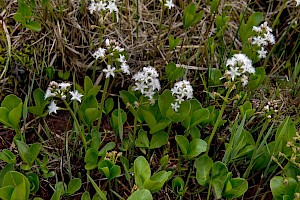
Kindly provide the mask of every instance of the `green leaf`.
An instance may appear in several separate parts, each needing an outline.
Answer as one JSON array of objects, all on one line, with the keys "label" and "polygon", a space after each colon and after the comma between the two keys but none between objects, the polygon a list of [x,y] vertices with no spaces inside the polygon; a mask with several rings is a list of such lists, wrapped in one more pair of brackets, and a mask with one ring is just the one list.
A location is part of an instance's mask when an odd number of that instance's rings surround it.
[{"label": "green leaf", "polygon": [[210,157],[206,155],[202,155],[196,160],[194,166],[195,164],[196,172],[196,179],[198,183],[202,186],[206,186],[207,185],[209,181],[209,177],[210,171],[213,165],[213,161]]},{"label": "green leaf", "polygon": [[148,148],[149,146],[149,140],[147,134],[147,132],[141,129],[138,134],[138,138],[135,140],[135,144],[137,147],[144,148]]},{"label": "green leaf", "polygon": [[51,198],[51,200],[60,200],[60,198],[62,194],[62,192],[57,190],[53,193],[53,194]]},{"label": "green leaf", "polygon": [[258,88],[262,83],[264,80],[266,76],[266,73],[263,67],[260,67],[255,69],[255,73],[250,75],[248,86],[249,91],[250,90],[254,90]]},{"label": "green leaf", "polygon": [[138,190],[131,194],[128,198],[128,200],[151,200],[153,199],[151,194],[149,190],[145,189],[138,189]]},{"label": "green leaf", "polygon": [[[6,149],[3,149],[1,153],[0,151],[0,160],[2,160],[9,164],[16,164],[16,156],[10,151]],[[1,183],[0,181],[0,185],[1,187]]]},{"label": "green leaf", "polygon": [[209,68],[209,78],[208,82],[209,86],[217,86],[222,84],[222,81],[220,80],[223,76],[223,75],[220,69],[214,68]]},{"label": "green leaf", "polygon": [[175,113],[173,109],[171,107],[171,103],[173,103],[175,99],[171,93],[171,91],[169,90],[164,90],[164,92],[160,95],[158,99],[158,103],[160,111],[163,116],[169,116],[174,114]]},{"label": "green leaf", "polygon": [[0,107],[0,122],[6,126],[11,127],[13,127],[12,123],[11,125],[10,122],[8,120],[9,109],[8,111],[8,109],[4,107]]},{"label": "green leaf", "polygon": [[254,114],[255,110],[256,109],[252,109],[252,103],[251,105],[250,101],[246,101],[243,105],[239,106],[239,108],[242,116],[243,118],[245,114],[246,115],[248,119]]},{"label": "green leaf", "polygon": [[111,118],[110,122],[112,127],[113,127],[114,131],[118,133],[120,132],[119,128],[123,129],[123,126],[127,119],[127,116],[125,111],[121,109],[115,109],[111,114]]},{"label": "green leaf", "polygon": [[10,111],[8,115],[8,119],[9,123],[13,125],[13,128],[15,128],[19,127],[20,120],[22,116],[22,111],[23,105],[21,102],[19,105]]},{"label": "green leaf", "polygon": [[210,113],[208,109],[204,108],[203,108],[201,109],[200,109],[192,113],[190,123],[190,127],[191,127],[195,126],[204,121],[208,119],[209,119]]},{"label": "green leaf", "polygon": [[134,116],[135,117],[139,120],[137,121],[141,121],[140,117],[142,117],[137,114],[137,112],[134,108],[135,104],[133,103],[138,102],[138,98],[133,94],[127,91],[123,90],[119,92],[120,96],[120,98],[121,98],[123,102],[129,110]]},{"label": "green leaf", "polygon": [[80,178],[75,178],[71,180],[68,185],[67,189],[67,193],[70,195],[76,194],[74,193],[76,192],[81,188],[82,184],[82,182]]},{"label": "green leaf", "polygon": [[14,189],[14,187],[9,185],[10,186],[7,186],[0,188],[0,199],[7,200],[11,200],[11,197],[13,193]]},{"label": "green leaf", "polygon": [[222,192],[225,185],[226,180],[229,172],[225,164],[221,162],[218,161],[213,164],[211,172],[212,186],[213,191],[217,199],[220,199],[222,196]]},{"label": "green leaf", "polygon": [[55,72],[55,70],[53,66],[50,66],[46,68],[46,73],[50,80],[52,80],[54,76]]},{"label": "green leaf", "polygon": [[168,143],[168,134],[165,132],[161,131],[156,133],[152,136],[150,144],[150,149],[159,148],[164,145]]},{"label": "green leaf", "polygon": [[105,102],[104,111],[106,114],[107,114],[112,111],[112,110],[114,106],[114,102],[112,98],[107,98]]},{"label": "green leaf", "polygon": [[19,1],[18,4],[18,8],[17,12],[22,14],[24,18],[25,18],[29,19],[32,15],[32,12],[29,6],[23,1]]},{"label": "green leaf", "polygon": [[171,123],[171,119],[167,118],[163,118],[165,119],[161,119],[163,120],[156,123],[158,124],[153,125],[155,126],[150,127],[150,133],[153,134],[164,129]]},{"label": "green leaf", "polygon": [[23,15],[19,12],[18,12],[14,15],[13,19],[14,17],[14,20],[22,24],[26,24],[26,21],[24,17],[23,19]]},{"label": "green leaf", "polygon": [[287,199],[294,199],[294,194],[297,186],[297,182],[295,179],[288,177],[284,178],[282,177],[276,176],[271,179],[270,184],[271,189],[273,197],[274,200],[280,200],[284,199],[284,196],[290,197]]},{"label": "green leaf", "polygon": [[23,161],[28,164],[30,163],[29,157],[30,151],[28,145],[22,141],[18,140],[15,140],[15,142],[18,148],[19,154]]},{"label": "green leaf", "polygon": [[28,157],[29,163],[27,164],[31,164],[31,166],[36,159],[39,153],[42,146],[40,143],[33,143],[35,144],[31,144],[29,148],[29,159]]},{"label": "green leaf", "polygon": [[29,198],[30,188],[30,184],[27,178],[22,174],[18,172],[14,171],[10,171],[5,174],[3,182],[3,187],[8,186],[12,186],[14,187],[14,191],[12,192],[11,199],[26,200],[30,199]]},{"label": "green leaf", "polygon": [[222,197],[222,193],[224,186],[224,181],[223,181],[219,179],[215,179],[211,181],[212,186],[214,195],[215,195],[216,199],[220,199]]},{"label": "green leaf", "polygon": [[182,39],[178,38],[175,39],[173,35],[171,35],[168,37],[169,43],[169,50],[171,51],[175,49],[177,45],[178,46],[180,44],[181,40]]},{"label": "green leaf", "polygon": [[200,153],[205,152],[207,147],[207,143],[205,141],[198,138],[194,139],[190,142],[187,155],[188,155],[189,158],[193,158],[198,156]]},{"label": "green leaf", "polygon": [[218,11],[219,1],[221,0],[215,0],[211,1],[210,8],[210,10],[211,14],[217,13],[216,12]]},{"label": "green leaf", "polygon": [[251,14],[247,22],[247,26],[251,27],[259,25],[263,20],[264,18],[264,16],[262,12],[255,12]]},{"label": "green leaf", "polygon": [[164,169],[167,165],[169,162],[169,155],[167,154],[168,155],[164,155],[159,161],[161,165],[161,168]]},{"label": "green leaf", "polygon": [[177,67],[175,63],[171,62],[172,63],[168,63],[168,64],[165,68],[166,74],[169,81],[174,81],[178,79],[183,76],[183,75],[185,71],[186,70],[182,67]]},{"label": "green leaf", "polygon": [[40,116],[44,115],[43,114],[43,112],[47,103],[47,100],[44,99],[45,93],[42,89],[38,88],[33,92],[33,96],[34,100],[36,106],[34,106],[28,107],[28,111],[33,114]]},{"label": "green leaf", "polygon": [[156,121],[155,117],[150,111],[143,109],[142,110],[142,115],[148,125],[150,129],[154,127],[156,125]]},{"label": "green leaf", "polygon": [[224,193],[223,191],[223,196],[229,199],[236,198],[240,197],[241,196],[247,191],[248,187],[248,183],[245,179],[241,178],[233,178],[227,182],[225,188]]},{"label": "green leaf", "polygon": [[111,176],[110,171],[110,167],[111,169],[114,165],[114,163],[112,161],[108,160],[102,160],[98,165],[98,170],[99,170],[101,174],[105,175],[107,179],[108,177],[109,181]]},{"label": "green leaf", "polygon": [[184,9],[183,16],[183,25],[185,29],[187,29],[191,26],[194,19],[194,16],[196,12],[196,6],[193,2],[191,3]]},{"label": "green leaf", "polygon": [[87,191],[86,191],[82,194],[81,199],[82,200],[91,200],[90,195],[91,194]]},{"label": "green leaf", "polygon": [[[38,22],[34,21],[30,21],[25,24],[22,25],[26,25],[24,26],[30,30],[39,32],[40,30],[41,32],[41,24]],[[64,80],[66,80],[65,78]]]},{"label": "green leaf", "polygon": [[91,90],[94,86],[92,81],[90,77],[89,76],[85,76],[84,81],[84,92],[87,94],[89,90]]},{"label": "green leaf", "polygon": [[88,179],[92,184],[94,188],[95,189],[97,194],[99,195],[100,199],[101,200],[107,200],[106,195],[103,191],[102,192],[98,186],[91,177],[87,174]]},{"label": "green leaf", "polygon": [[[92,116],[89,115],[93,115],[92,112],[93,114],[95,110],[93,109],[89,111],[88,110],[86,114],[86,110],[89,108],[93,108],[98,109],[98,103],[96,97],[92,95],[88,96],[89,97],[84,98],[79,108],[78,112],[79,116],[83,121],[86,125],[90,126],[92,125],[90,121],[91,120],[96,117]],[[99,113],[100,115],[100,111],[98,111]],[[90,116],[87,116],[88,115]]]},{"label": "green leaf", "polygon": [[96,168],[97,167],[98,159],[98,150],[92,147],[93,148],[89,148],[86,153],[84,158],[85,164],[86,162],[85,169],[87,170],[91,170]]},{"label": "green leaf", "polygon": [[173,172],[160,171],[152,176],[151,178],[146,180],[143,185],[145,189],[151,190],[149,191],[153,193],[155,192],[158,192],[163,186],[165,182],[172,173]]},{"label": "green leaf", "polygon": [[91,143],[90,147],[95,148],[97,150],[98,150],[101,144],[101,134],[97,129],[96,127],[93,127],[91,131]]},{"label": "green leaf", "polygon": [[179,176],[175,177],[172,181],[172,188],[176,195],[177,194],[178,194],[182,196],[184,193],[184,184],[185,186],[183,179],[180,177]]},{"label": "green leaf", "polygon": [[11,95],[7,95],[4,99],[1,104],[1,107],[5,107],[6,108],[10,111],[11,111],[15,108],[19,106],[19,104],[22,104],[22,100],[20,98],[13,94],[9,94]]},{"label": "green leaf", "polygon": [[187,138],[185,136],[181,135],[177,135],[176,134],[175,139],[181,150],[183,154],[183,155],[187,155],[189,147],[189,142]]},{"label": "green leaf", "polygon": [[5,167],[1,170],[0,175],[0,188],[3,187],[3,182],[5,174],[10,171],[14,171],[14,165],[12,164],[9,164],[5,165]]},{"label": "green leaf", "polygon": [[117,177],[121,174],[121,170],[120,166],[116,165],[114,165],[114,166],[110,168],[110,176],[109,180],[111,180]]},{"label": "green leaf", "polygon": [[86,108],[85,113],[84,111],[86,121],[88,125],[92,125],[92,123],[98,119],[101,113],[100,112],[98,108]]},{"label": "green leaf", "polygon": [[135,159],[134,164],[134,174],[135,184],[141,189],[143,189],[143,185],[146,180],[150,178],[151,174],[150,166],[149,166],[148,162],[143,156],[139,156],[139,157]]},{"label": "green leaf", "polygon": [[114,142],[110,142],[108,143],[99,151],[98,155],[100,156],[104,156],[106,153],[106,152],[111,150],[115,148],[116,144]]},{"label": "green leaf", "polygon": [[31,174],[27,174],[27,177],[30,183],[30,192],[33,193],[37,192],[39,189],[39,179],[37,175],[33,173],[29,173]]},{"label": "green leaf", "polygon": [[173,122],[181,122],[185,120],[186,120],[186,118],[190,115],[191,107],[190,101],[184,101],[180,106],[179,111],[178,109],[178,113],[175,113],[171,118]]}]

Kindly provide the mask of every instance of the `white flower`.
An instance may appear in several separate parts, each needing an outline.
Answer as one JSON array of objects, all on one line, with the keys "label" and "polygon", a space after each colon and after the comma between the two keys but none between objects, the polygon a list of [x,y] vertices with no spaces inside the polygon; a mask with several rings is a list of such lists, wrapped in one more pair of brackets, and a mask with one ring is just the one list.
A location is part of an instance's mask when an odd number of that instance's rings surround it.
[{"label": "white flower", "polygon": [[71,100],[76,100],[80,102],[81,104],[81,98],[84,96],[76,90],[68,92],[72,95]]},{"label": "white flower", "polygon": [[267,46],[268,44],[265,38],[264,38],[260,36],[254,36],[253,39],[252,44],[255,44],[253,45],[257,44],[259,46]]},{"label": "white flower", "polygon": [[275,38],[273,34],[272,33],[272,29],[269,27],[267,22],[265,22],[258,27],[254,26],[252,30],[256,32],[258,34],[255,36],[253,36],[251,43],[254,45],[256,45],[262,49],[258,50],[259,58],[265,58],[267,53],[263,48],[269,44],[275,45]]},{"label": "white flower", "polygon": [[166,3],[164,5],[170,9],[172,9],[172,7],[175,7],[174,3],[172,1],[174,0],[166,0]]},{"label": "white flower", "polygon": [[96,50],[92,56],[97,59],[102,58],[106,55],[105,54],[106,49],[102,48],[99,48],[97,51]]},{"label": "white flower", "polygon": [[253,26],[252,30],[258,33],[261,33],[262,31],[263,30],[259,27],[255,26]]},{"label": "white flower", "polygon": [[57,110],[59,110],[59,106],[58,108],[54,100],[53,99],[48,107],[48,110],[49,114],[53,113],[57,114]]},{"label": "white flower", "polygon": [[187,99],[191,99],[193,96],[193,90],[192,86],[191,86],[189,81],[185,80],[177,82],[176,82],[171,90],[172,95],[175,97],[175,104],[171,104],[172,108],[177,112],[177,109],[174,109],[177,107],[176,102],[179,106],[184,100],[185,102],[185,98]]},{"label": "white flower", "polygon": [[116,46],[112,49],[115,51],[122,52],[126,49],[119,47],[121,46]]},{"label": "white flower", "polygon": [[139,92],[140,90],[143,95],[145,93],[145,89],[149,88],[148,87],[144,82],[136,82],[135,85],[134,90],[137,91],[139,90]]},{"label": "white flower", "polygon": [[266,56],[268,52],[265,50],[264,49],[262,46],[261,50],[258,50],[259,58],[266,58]]},{"label": "white flower", "polygon": [[97,3],[96,2],[95,6],[98,12],[101,12],[102,10],[106,10],[106,8],[107,4],[105,2],[101,1]]},{"label": "white flower", "polygon": [[120,54],[118,60],[118,61],[122,63],[126,63],[127,62],[124,55]]},{"label": "white flower", "polygon": [[115,67],[111,68],[111,65],[107,65],[107,69],[103,69],[103,72],[107,73],[106,74],[106,78],[110,78],[108,77],[110,76],[114,77],[115,75],[114,71],[116,68]]},{"label": "white flower", "polygon": [[296,7],[300,5],[300,0],[295,0],[296,2]]},{"label": "white flower", "polygon": [[238,68],[232,67],[230,67],[230,70],[226,71],[225,74],[230,76],[232,81],[234,81],[235,77],[239,76],[242,74],[238,72]]},{"label": "white flower", "polygon": [[45,99],[49,98],[50,97],[55,97],[56,95],[56,94],[51,92],[50,88],[49,87],[46,91],[44,98]]},{"label": "white flower", "polygon": [[154,68],[150,66],[143,68],[143,71],[139,72],[133,76],[133,78],[136,82],[134,87],[132,88],[136,91],[139,90],[144,95],[152,99],[154,94],[155,94],[155,90],[159,91],[161,88],[160,83],[157,77],[158,77],[158,74],[155,68]]},{"label": "white flower", "polygon": [[88,9],[90,12],[90,14],[93,14],[94,11],[96,11],[96,7],[94,2],[92,1],[88,8]]},{"label": "white flower", "polygon": [[269,41],[270,43],[274,45],[275,44],[275,40],[274,35],[270,32],[268,32],[264,34],[265,40]]},{"label": "white flower", "polygon": [[242,85],[245,86],[248,84],[248,76],[244,75],[243,75],[241,79]]},{"label": "white flower", "polygon": [[59,86],[61,90],[65,90],[72,85],[70,84],[72,83],[65,82],[61,82],[63,83],[59,83]]},{"label": "white flower", "polygon": [[178,112],[178,110],[180,107],[180,106],[176,101],[175,103],[171,103],[172,110],[173,108],[175,112]]},{"label": "white flower", "polygon": [[[226,66],[230,69],[226,71],[224,75],[225,78],[229,78],[230,76],[231,81],[233,81],[238,78],[241,80],[244,86],[247,85],[248,81],[248,73],[255,73],[255,69],[252,65],[252,62],[246,55],[242,54],[235,54],[231,57],[233,58],[228,59],[226,63]],[[243,77],[240,78],[240,75],[241,76]]]},{"label": "white flower", "polygon": [[124,62],[121,64],[121,68],[122,72],[128,74],[126,75],[130,75],[129,66],[129,65]]},{"label": "white flower", "polygon": [[107,8],[110,12],[111,14],[114,10],[117,14],[118,10],[118,9],[114,1],[109,1],[108,6],[107,4],[106,10]]},{"label": "white flower", "polygon": [[107,38],[105,41],[106,48],[107,47],[111,46],[110,45],[110,40]]}]

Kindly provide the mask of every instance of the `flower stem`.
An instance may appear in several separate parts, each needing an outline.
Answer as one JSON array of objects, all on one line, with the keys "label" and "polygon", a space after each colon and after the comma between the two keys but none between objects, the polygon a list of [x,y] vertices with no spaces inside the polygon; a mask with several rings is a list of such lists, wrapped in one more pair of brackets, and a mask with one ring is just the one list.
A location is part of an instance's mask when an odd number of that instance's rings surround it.
[{"label": "flower stem", "polygon": [[100,127],[102,119],[102,117],[104,106],[105,98],[106,100],[107,91],[109,84],[110,78],[106,78],[104,86],[101,100],[100,107],[100,114],[97,125],[97,130],[100,131]]},{"label": "flower stem", "polygon": [[69,105],[66,101],[66,100],[63,99],[64,104],[65,104],[67,109],[70,113],[74,121],[79,133],[79,137],[80,136],[84,146],[85,150],[87,150],[87,144],[85,136],[83,131],[80,126],[75,114],[72,109],[71,109]]},{"label": "flower stem", "polygon": [[220,122],[221,122],[223,114],[227,104],[228,100],[228,98],[232,90],[232,85],[228,90],[225,97],[220,111],[216,122],[215,124],[212,132],[207,143],[207,146],[206,155],[208,155],[211,143],[216,132]]}]

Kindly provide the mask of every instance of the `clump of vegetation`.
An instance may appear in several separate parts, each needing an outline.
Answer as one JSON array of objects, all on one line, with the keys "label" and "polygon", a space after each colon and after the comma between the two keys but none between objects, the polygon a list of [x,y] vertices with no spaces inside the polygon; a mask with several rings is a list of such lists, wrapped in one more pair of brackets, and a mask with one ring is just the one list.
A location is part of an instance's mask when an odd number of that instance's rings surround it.
[{"label": "clump of vegetation", "polygon": [[84,200],[93,199],[219,199],[300,199],[300,177],[299,90],[300,86],[299,39],[299,0],[249,2],[220,0],[200,1],[164,0],[156,1],[76,0],[69,1],[45,0],[30,1],[26,0],[11,1],[1,0],[0,4],[2,8],[0,20],[0,92],[0,199],[80,199]]}]

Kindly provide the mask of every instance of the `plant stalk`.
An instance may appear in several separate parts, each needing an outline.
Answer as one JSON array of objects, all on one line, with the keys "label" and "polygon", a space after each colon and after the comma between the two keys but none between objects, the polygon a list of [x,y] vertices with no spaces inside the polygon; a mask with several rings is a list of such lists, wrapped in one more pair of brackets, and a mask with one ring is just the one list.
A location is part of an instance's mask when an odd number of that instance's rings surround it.
[{"label": "plant stalk", "polygon": [[223,114],[227,104],[228,100],[228,98],[232,90],[233,86],[231,86],[227,92],[225,97],[220,111],[216,122],[214,126],[213,130],[209,138],[207,145],[207,149],[205,154],[208,155],[211,143],[216,132],[219,124],[221,122]]}]

